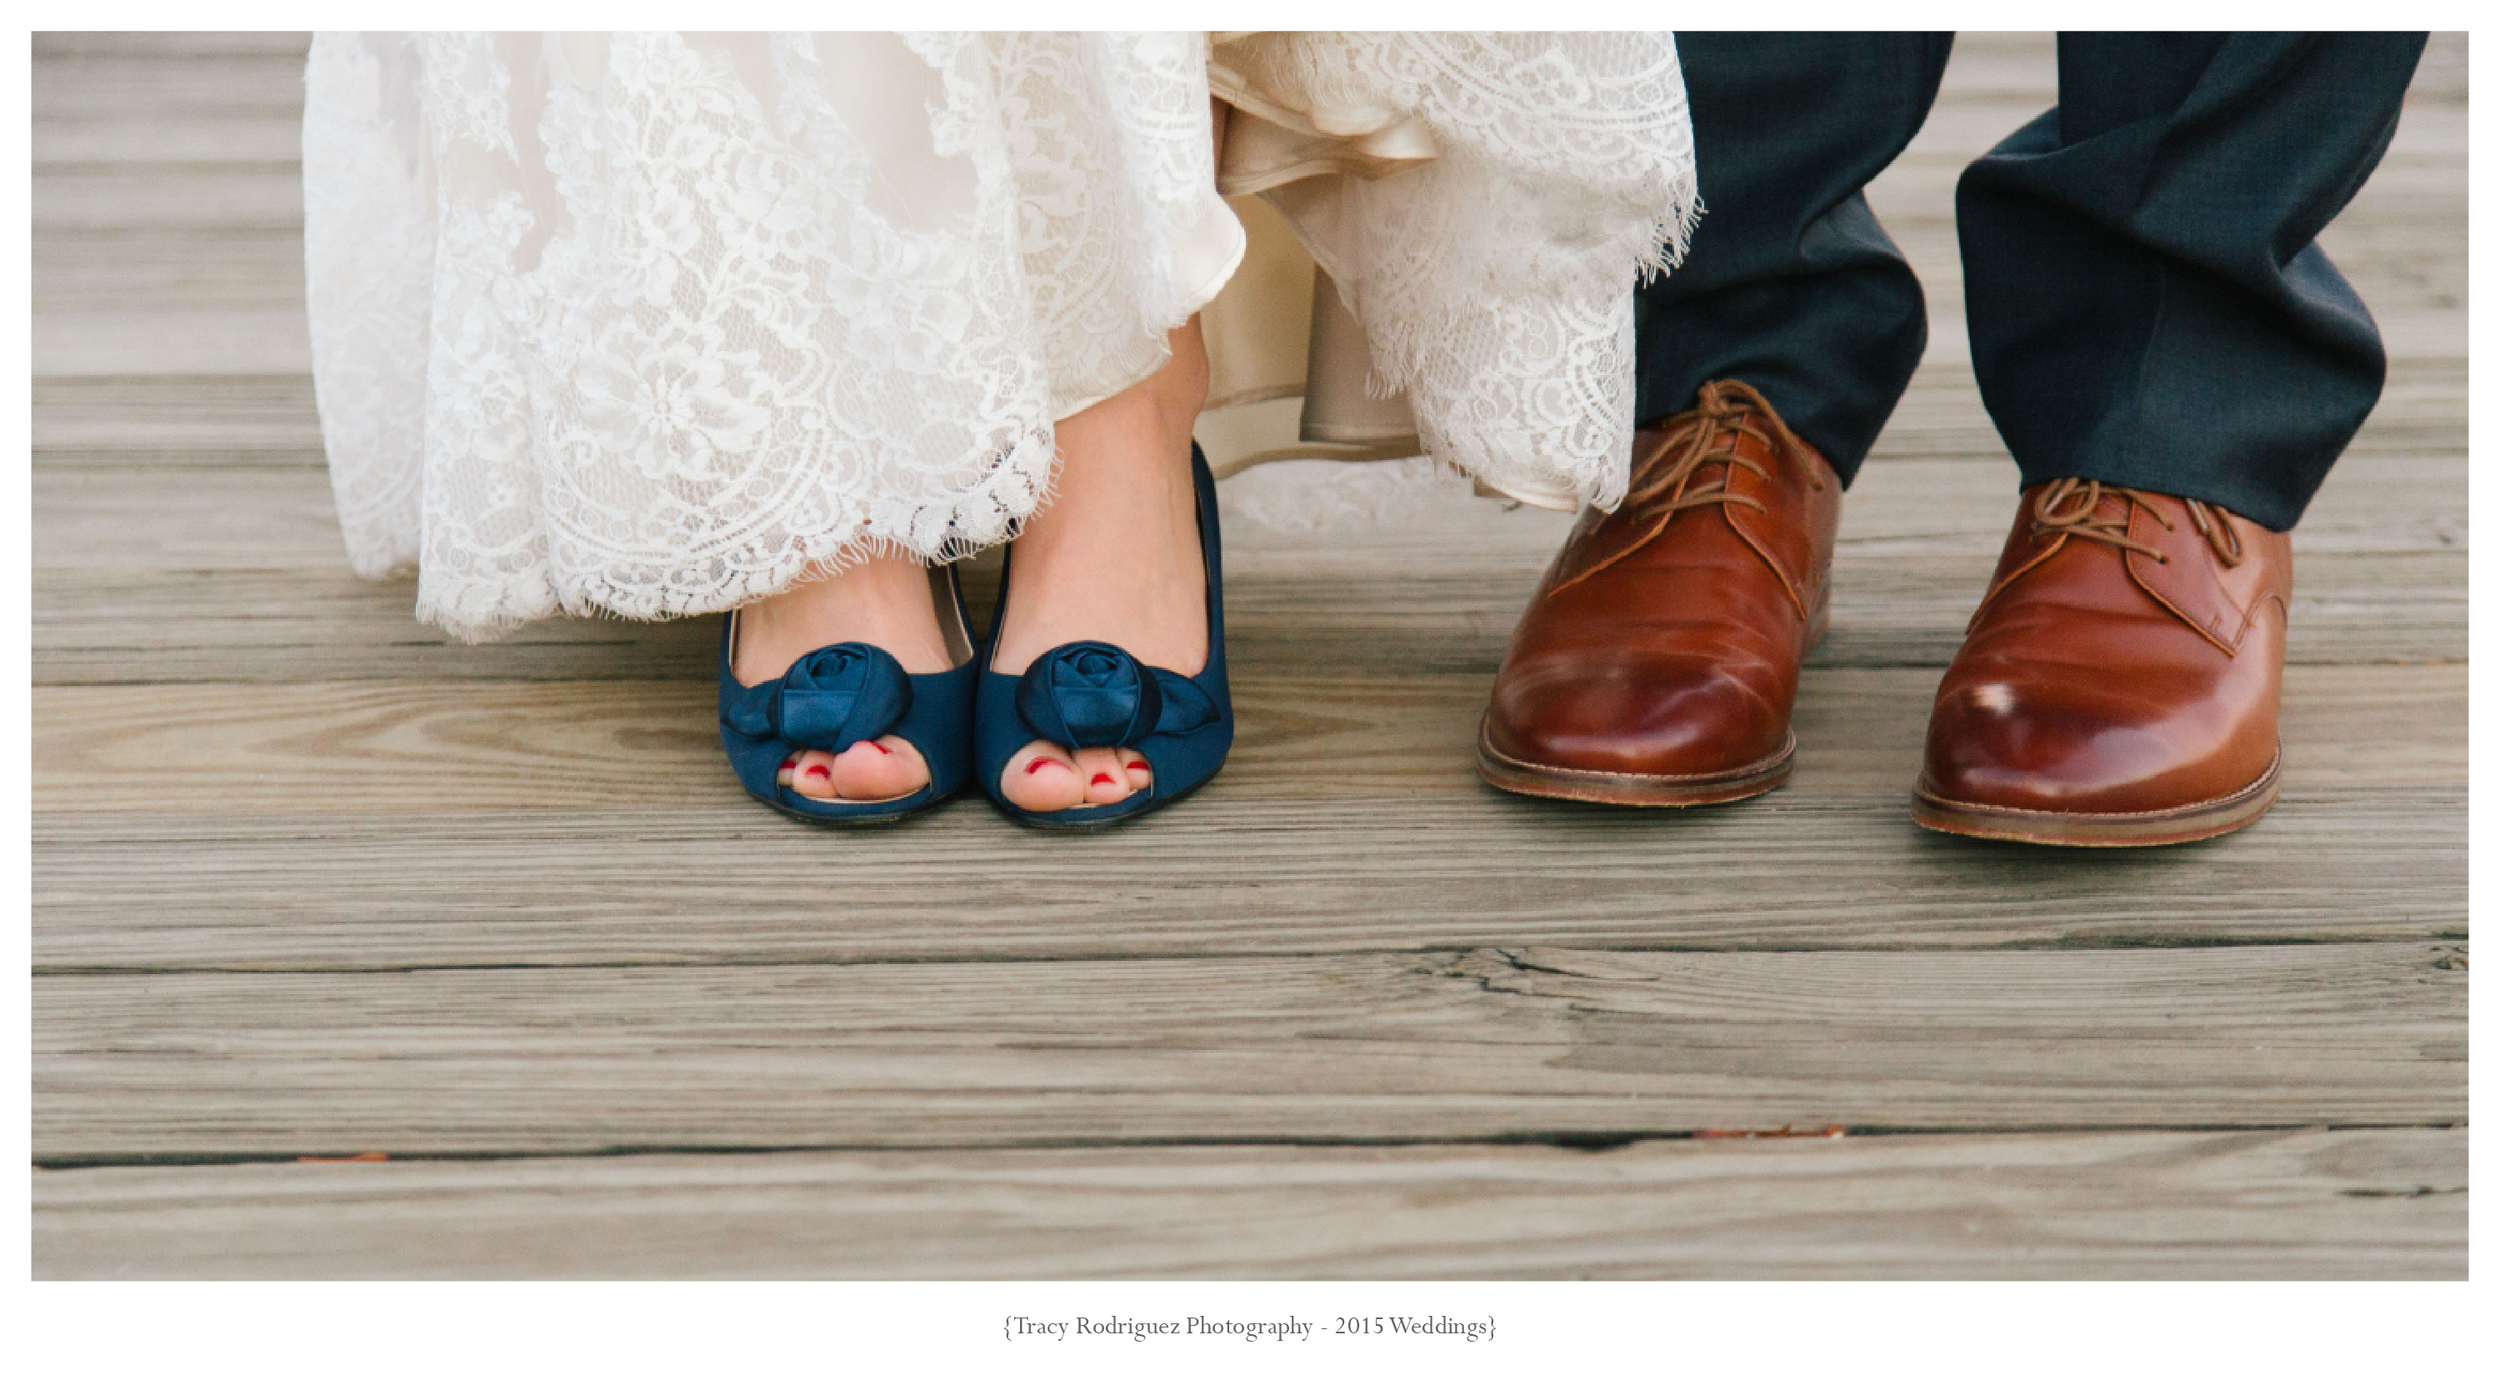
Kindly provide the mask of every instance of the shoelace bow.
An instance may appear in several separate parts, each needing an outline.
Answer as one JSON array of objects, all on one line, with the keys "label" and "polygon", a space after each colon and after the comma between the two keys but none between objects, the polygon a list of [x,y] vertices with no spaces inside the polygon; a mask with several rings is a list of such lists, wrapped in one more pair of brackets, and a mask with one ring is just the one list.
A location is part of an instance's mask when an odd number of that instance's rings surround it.
[{"label": "shoelace bow", "polygon": [[[2151,513],[2168,531],[2177,527],[2158,507],[2130,488],[2103,485],[2099,480],[2071,478],[2056,479],[2034,506],[2033,537],[2054,532],[2078,536],[2119,549],[2148,554],[2164,565],[2171,560],[2162,550],[2131,539],[2127,533],[2132,511],[2139,507]],[[2244,550],[2236,530],[2205,502],[2181,497],[2191,521],[2226,568],[2237,567],[2244,559]],[[2095,518],[2103,494],[2119,494],[2128,500],[2118,516]]]},{"label": "shoelace bow", "polygon": [[[1645,516],[1659,516],[1711,504],[1741,504],[1760,512],[1768,511],[1763,501],[1727,490],[1732,469],[1741,467],[1768,481],[1771,474],[1759,463],[1735,452],[1735,436],[1743,432],[1761,440],[1780,453],[1796,456],[1803,445],[1756,389],[1742,381],[1724,380],[1703,385],[1695,408],[1674,423],[1691,425],[1680,439],[1673,439],[1646,467],[1625,499],[1624,508],[1639,508]],[[1715,485],[1686,488],[1699,469],[1707,463],[1726,464]],[[1815,491],[1824,486],[1814,464],[1800,463]]]}]

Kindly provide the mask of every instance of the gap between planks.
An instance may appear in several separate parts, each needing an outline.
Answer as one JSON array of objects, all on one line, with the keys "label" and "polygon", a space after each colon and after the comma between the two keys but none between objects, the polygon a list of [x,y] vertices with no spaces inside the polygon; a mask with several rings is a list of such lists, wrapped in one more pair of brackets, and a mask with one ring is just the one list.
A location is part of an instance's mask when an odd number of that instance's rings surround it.
[{"label": "gap between planks", "polygon": [[[103,578],[153,574],[288,571],[339,580],[348,570],[328,475],[319,469],[129,462],[37,467],[31,491],[42,520],[35,532],[33,567],[71,589],[68,575]],[[1396,515],[1346,521],[1341,530],[1314,532],[1274,528],[1233,509],[1227,544],[1239,544],[1248,574],[1270,578],[1304,569],[1329,575],[1413,573],[1416,559],[1471,573],[1505,571],[1532,578],[1571,527],[1570,516],[1523,508],[1512,512],[1462,494],[1451,484]],[[1875,459],[1845,499],[1837,549],[1842,558],[1894,551],[1995,558],[2014,510],[2015,472],[2001,457],[1902,456]],[[2295,535],[2299,553],[2403,555],[2461,550],[2467,525],[2456,503],[2467,481],[2467,459],[2461,453],[2358,456],[2337,468]],[[184,409],[144,434],[151,443],[200,418],[200,409]],[[257,424],[257,398],[234,401],[238,424]]]},{"label": "gap between planks", "polygon": [[2466,1116],[2465,968],[2455,946],[2389,943],[2120,951],[1661,953],[1534,947],[1317,958],[685,969],[465,970],[376,975],[95,976],[36,980],[32,1053],[33,1144],[38,1159],[155,1153],[574,1152],[671,1147],[1029,1145],[1193,1140],[1337,1141],[1686,1132],[1830,1123],[1889,1131],[2456,1124]]},{"label": "gap between planks", "polygon": [[1489,796],[1332,808],[1235,802],[1219,782],[1173,817],[1075,841],[1008,825],[978,803],[946,809],[884,836],[826,834],[748,805],[631,811],[305,816],[38,815],[35,819],[33,958],[37,970],[429,967],[1020,960],[1434,948],[1518,941],[1645,948],[1730,949],[2171,945],[2448,938],[2467,929],[2464,789],[2291,793],[2257,826],[2210,843],[2143,851],[2046,851],[1938,836],[1912,826],[1907,801],[1783,794],[1665,818]]},{"label": "gap between planks", "polygon": [[[587,813],[691,803],[748,806],[721,760],[711,684],[627,680],[573,683],[344,683],[34,688],[33,805],[38,813],[93,812],[328,814],[545,808]],[[1332,807],[1415,796],[1485,797],[1474,772],[1473,741],[1490,681],[1480,674],[1278,674],[1254,669],[1236,676],[1240,734],[1220,787],[1230,798]],[[2292,786],[2309,791],[2465,784],[2465,666],[2294,666],[2286,671],[2282,731]],[[1935,670],[1819,667],[1806,674],[1794,722],[1801,757],[1792,787],[1816,795],[1904,793],[1918,772]]]},{"label": "gap between planks", "polygon": [[1847,1138],[1794,1141],[1646,1141],[1596,1153],[1547,1147],[1126,1147],[1037,1151],[903,1151],[35,1171],[33,1177],[32,1260],[36,1278],[1282,1278],[1333,1279],[1948,1278],[2463,1278],[2466,1267],[2466,1132],[2462,1129]]},{"label": "gap between planks", "polygon": [[[132,576],[35,573],[32,678],[41,687],[147,687],[199,683],[633,681],[712,682],[719,633],[717,616],[645,623],[605,617],[548,619],[488,646],[463,646],[410,615],[411,584],[285,572],[223,571]],[[1239,574],[1227,569],[1226,604],[1231,656],[1242,678],[1330,677],[1342,682],[1454,674],[1492,676],[1534,587],[1542,556],[1492,571],[1426,555],[1398,570],[1386,556],[1370,566],[1263,571],[1246,551]],[[2287,660],[2305,666],[2437,666],[2463,663],[2468,655],[2466,557],[2463,548],[2403,554],[2316,553],[2301,558],[2288,639]],[[1843,552],[1835,564],[1834,628],[1806,661],[1806,682],[1827,668],[1924,669],[1940,674],[1955,654],[1992,562],[1986,555],[1919,550]],[[978,567],[965,575],[976,618],[986,618],[996,574]]]}]

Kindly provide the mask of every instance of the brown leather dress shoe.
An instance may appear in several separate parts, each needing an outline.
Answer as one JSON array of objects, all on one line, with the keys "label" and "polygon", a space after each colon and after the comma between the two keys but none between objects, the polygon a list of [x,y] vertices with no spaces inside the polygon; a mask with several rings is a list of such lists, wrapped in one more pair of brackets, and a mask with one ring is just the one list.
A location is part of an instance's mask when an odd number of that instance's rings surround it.
[{"label": "brown leather dress shoe", "polygon": [[1820,454],[1786,428],[1761,394],[1742,382],[1722,380],[1701,387],[1697,408],[1636,434],[1631,490],[1615,513],[1587,510],[1544,577],[1510,644],[1479,734],[1479,773],[1495,787],[1530,795],[1641,806],[1682,806],[1730,801],[1775,789],[1789,774],[1796,744],[1788,726],[1802,658],[1827,625],[1830,565],[1839,516],[1840,483]]},{"label": "brown leather dress shoe", "polygon": [[2281,784],[2277,717],[2291,581],[2290,539],[2205,502],[2063,478],[2028,490],[1991,585],[1937,694],[1913,810],[1921,826],[1959,834],[2068,846],[2145,846],[2206,839],[2249,824],[2272,805]]}]

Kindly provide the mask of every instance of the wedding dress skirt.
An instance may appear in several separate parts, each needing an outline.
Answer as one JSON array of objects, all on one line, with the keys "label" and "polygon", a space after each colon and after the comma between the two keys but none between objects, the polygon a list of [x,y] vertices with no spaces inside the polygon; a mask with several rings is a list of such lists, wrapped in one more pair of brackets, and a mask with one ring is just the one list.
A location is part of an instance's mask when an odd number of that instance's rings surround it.
[{"label": "wedding dress skirt", "polygon": [[[1009,537],[1051,487],[1053,421],[1138,383],[1168,361],[1166,334],[1203,308],[1249,258],[1256,271],[1207,316],[1220,403],[1304,395],[1301,439],[1374,453],[1426,451],[1528,501],[1611,506],[1624,493],[1633,415],[1632,283],[1675,260],[1698,210],[1682,81],[1666,34],[320,35],[309,56],[304,137],[307,285],[317,400],[346,542],[359,573],[418,568],[418,615],[473,640],[558,611],[650,618],[725,610],[874,551],[948,560]],[[1307,250],[1317,299],[1276,293]],[[1220,154],[1211,141],[1210,94],[1232,105]]]}]

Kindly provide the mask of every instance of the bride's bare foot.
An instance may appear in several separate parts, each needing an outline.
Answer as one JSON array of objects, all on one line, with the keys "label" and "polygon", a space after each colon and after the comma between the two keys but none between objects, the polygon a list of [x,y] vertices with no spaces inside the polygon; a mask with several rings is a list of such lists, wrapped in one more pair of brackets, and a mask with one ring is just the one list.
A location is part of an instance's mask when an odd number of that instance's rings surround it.
[{"label": "bride's bare foot", "polygon": [[[805,654],[831,644],[853,641],[884,647],[911,674],[936,673],[953,666],[927,570],[905,559],[875,558],[831,576],[799,584],[786,592],[739,609],[732,673],[741,685],[752,686],[778,677]],[[802,750],[783,762],[778,782],[803,796],[823,800],[880,800],[909,794],[929,782],[929,771],[917,748],[897,735],[859,743],[838,755],[820,750]]]},{"label": "bride's bare foot", "polygon": [[[1013,546],[1012,587],[991,670],[1013,676],[1056,645],[1087,639],[1119,645],[1147,665],[1194,676],[1206,661],[1205,581],[1191,462],[1191,430],[1208,393],[1208,360],[1197,320],[1171,333],[1172,362],[1148,380],[1059,422],[1054,429],[1061,462],[1053,500],[1028,520]],[[1000,785],[1007,802],[1035,812],[1119,801],[1151,782],[1151,766],[1135,749],[1070,749],[1037,740],[1011,756]]]}]

